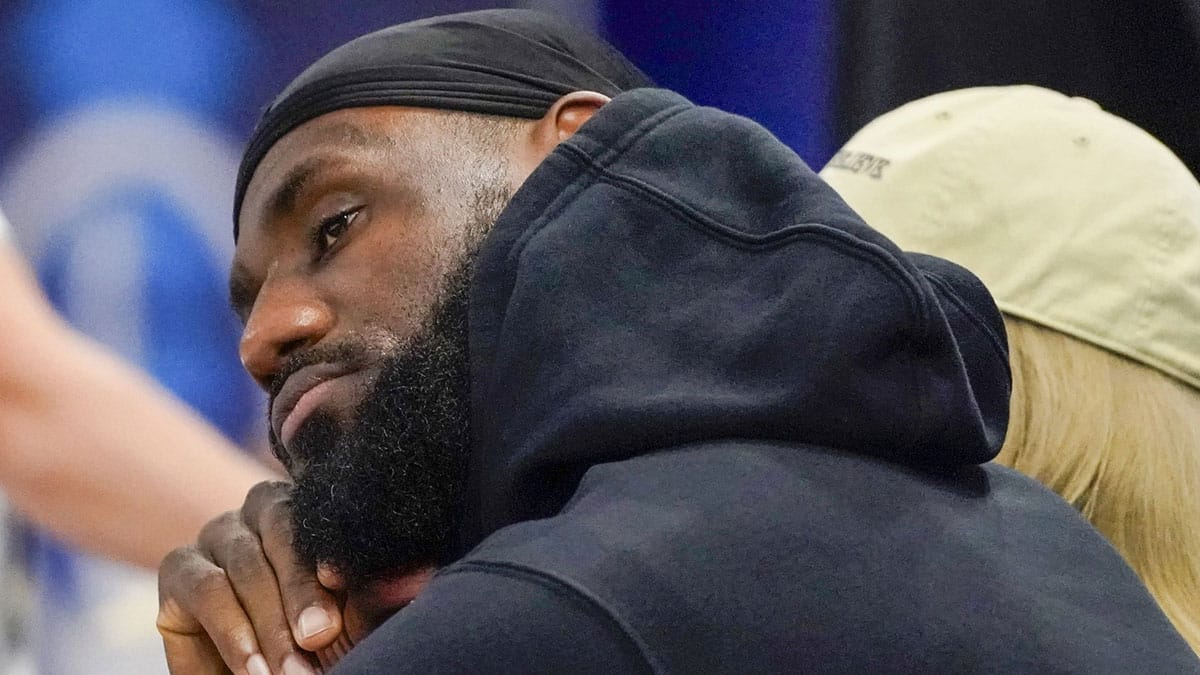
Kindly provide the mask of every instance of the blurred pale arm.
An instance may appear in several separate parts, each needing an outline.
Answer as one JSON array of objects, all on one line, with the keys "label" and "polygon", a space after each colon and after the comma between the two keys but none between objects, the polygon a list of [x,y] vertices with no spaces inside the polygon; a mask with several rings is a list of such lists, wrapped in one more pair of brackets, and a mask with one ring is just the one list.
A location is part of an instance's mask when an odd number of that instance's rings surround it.
[{"label": "blurred pale arm", "polygon": [[252,484],[277,476],[245,456],[203,420],[144,375],[69,328],[53,312],[17,253],[0,241],[0,487],[17,509],[34,522],[86,550],[153,569],[171,549],[194,541],[201,526],[220,512],[238,508]]}]

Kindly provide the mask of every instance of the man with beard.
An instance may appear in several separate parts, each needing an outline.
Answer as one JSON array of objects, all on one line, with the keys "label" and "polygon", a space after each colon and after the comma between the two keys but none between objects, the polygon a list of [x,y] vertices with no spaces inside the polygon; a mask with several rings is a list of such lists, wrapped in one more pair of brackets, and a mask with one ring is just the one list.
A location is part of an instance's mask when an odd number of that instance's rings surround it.
[{"label": "man with beard", "polygon": [[1132,670],[1187,672],[1200,666],[1123,561],[1062,500],[1012,471],[985,465],[1003,442],[1009,386],[1002,322],[985,289],[963,269],[928,256],[906,255],[861,222],[799,159],[759,126],[657,89],[602,41],[535,13],[490,11],[409,23],[366,36],[332,52],[298,77],[268,109],[247,150],[239,180],[232,298],[245,326],[241,352],[247,368],[272,395],[272,437],[295,484],[266,484],[163,563],[159,625],[173,672],[302,673],[340,660],[335,672],[658,672]]}]

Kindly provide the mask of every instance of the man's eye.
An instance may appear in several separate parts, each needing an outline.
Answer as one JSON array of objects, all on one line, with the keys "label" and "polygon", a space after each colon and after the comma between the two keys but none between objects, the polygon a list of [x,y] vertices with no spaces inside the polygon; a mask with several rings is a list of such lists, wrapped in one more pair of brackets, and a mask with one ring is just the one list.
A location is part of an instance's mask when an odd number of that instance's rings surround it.
[{"label": "man's eye", "polygon": [[323,253],[331,248],[358,216],[360,209],[356,208],[344,211],[322,221],[315,233],[315,243],[319,252]]}]

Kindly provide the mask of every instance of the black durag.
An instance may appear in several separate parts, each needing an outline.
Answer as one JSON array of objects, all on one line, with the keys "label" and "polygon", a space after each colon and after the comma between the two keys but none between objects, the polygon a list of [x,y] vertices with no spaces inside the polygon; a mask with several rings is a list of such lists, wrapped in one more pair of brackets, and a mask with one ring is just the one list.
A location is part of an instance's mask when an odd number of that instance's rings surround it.
[{"label": "black durag", "polygon": [[304,122],[338,109],[387,105],[420,107],[532,119],[541,118],[558,98],[573,91],[593,91],[610,96],[654,84],[619,52],[597,37],[552,16],[528,10],[496,9],[430,18],[390,27],[358,38],[325,55],[290,83],[266,110],[252,136],[239,169],[234,206],[234,238],[238,235],[238,216],[247,186],[259,162],[279,139]]}]

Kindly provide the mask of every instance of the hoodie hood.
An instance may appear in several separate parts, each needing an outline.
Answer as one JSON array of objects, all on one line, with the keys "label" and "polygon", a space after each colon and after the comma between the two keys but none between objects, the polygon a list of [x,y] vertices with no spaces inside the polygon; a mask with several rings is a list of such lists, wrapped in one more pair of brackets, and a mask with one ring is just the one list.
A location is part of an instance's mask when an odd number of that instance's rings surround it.
[{"label": "hoodie hood", "polygon": [[617,96],[535,170],[502,214],[479,255],[470,304],[473,444],[463,544],[469,548],[505,524],[550,516],[564,507],[589,467],[710,440],[757,439],[831,448],[939,471],[989,461],[1001,447],[1007,422],[1010,379],[1002,320],[989,294],[970,272],[937,258],[904,254],[860,218],[787,147],[750,120],[692,104],[672,92],[644,88]]}]

